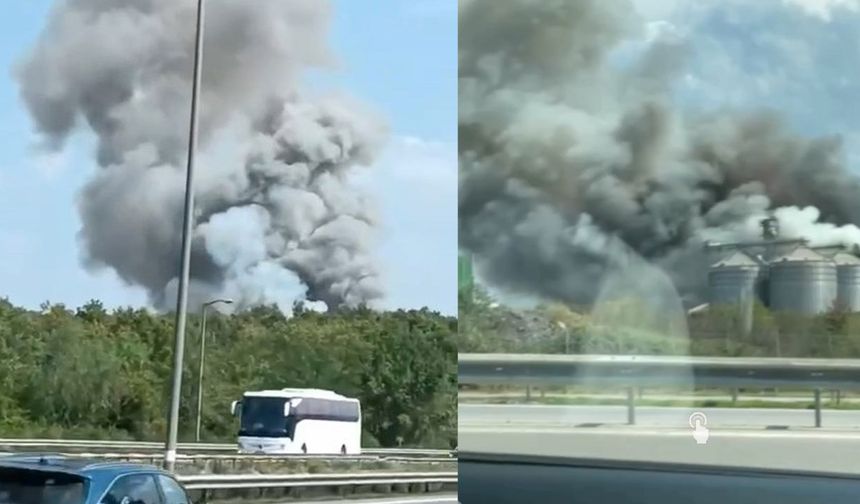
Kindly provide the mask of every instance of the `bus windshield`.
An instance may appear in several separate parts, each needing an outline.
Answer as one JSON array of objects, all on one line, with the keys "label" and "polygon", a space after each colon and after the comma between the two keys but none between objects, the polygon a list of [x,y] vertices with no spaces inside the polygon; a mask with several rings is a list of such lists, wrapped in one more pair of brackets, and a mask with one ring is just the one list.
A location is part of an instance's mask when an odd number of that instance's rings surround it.
[{"label": "bus windshield", "polygon": [[287,427],[287,420],[284,415],[284,405],[290,399],[281,397],[246,397],[242,401],[240,435],[245,436],[270,437],[287,437],[289,433]]}]

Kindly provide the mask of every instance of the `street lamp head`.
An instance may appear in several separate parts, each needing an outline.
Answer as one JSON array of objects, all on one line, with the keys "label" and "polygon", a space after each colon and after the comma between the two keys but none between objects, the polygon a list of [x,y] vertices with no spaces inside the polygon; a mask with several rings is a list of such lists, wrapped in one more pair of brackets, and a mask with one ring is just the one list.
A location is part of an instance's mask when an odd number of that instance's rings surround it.
[{"label": "street lamp head", "polygon": [[226,299],[216,299],[205,302],[203,306],[208,306],[220,303],[227,304],[233,304],[233,300],[229,298],[224,298]]}]

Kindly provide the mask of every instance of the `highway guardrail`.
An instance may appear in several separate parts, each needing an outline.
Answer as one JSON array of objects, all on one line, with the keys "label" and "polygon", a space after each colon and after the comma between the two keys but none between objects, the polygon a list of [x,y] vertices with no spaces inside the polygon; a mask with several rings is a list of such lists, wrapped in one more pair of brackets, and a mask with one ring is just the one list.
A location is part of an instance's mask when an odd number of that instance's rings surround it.
[{"label": "highway guardrail", "polygon": [[[230,455],[218,454],[177,454],[176,459],[177,463],[208,463],[213,462],[236,466],[235,465],[259,462],[282,462],[287,460],[303,462],[311,461],[348,462],[354,463],[369,462],[420,463],[428,464],[457,462],[455,456],[443,457],[417,457],[397,455],[393,456],[363,455],[271,455],[237,454]],[[51,452],[50,455],[68,458],[125,461],[160,465],[164,457],[164,453],[107,453],[101,452],[97,453],[77,452],[73,453]],[[0,452],[0,456],[19,455],[26,452]],[[39,455],[43,452],[33,452]]]},{"label": "highway guardrail", "polygon": [[432,491],[434,486],[440,488],[457,486],[457,471],[444,472],[369,472],[349,474],[338,473],[324,474],[280,474],[206,475],[178,476],[179,481],[191,492],[198,494],[198,501],[205,501],[217,491],[253,490],[258,491],[269,489],[301,489],[327,487],[340,490],[359,487],[398,486],[421,487],[422,492]]},{"label": "highway guardrail", "polygon": [[750,358],[665,356],[565,355],[517,354],[459,354],[458,359],[458,377],[460,385],[531,385],[535,386],[588,384],[603,386],[622,386],[627,388],[628,423],[635,424],[635,388],[649,386],[756,388],[788,387],[813,391],[815,427],[821,427],[821,390],[826,389],[851,390],[860,389],[860,360],[838,359]]},{"label": "highway guardrail", "polygon": [[[46,439],[29,439],[7,438],[0,440],[0,446],[21,447],[37,447],[51,449],[76,448],[94,450],[110,449],[119,450],[164,451],[164,443],[157,442],[99,440]],[[237,444],[199,443],[178,443],[177,450],[185,452],[237,452]]]},{"label": "highway guardrail", "polygon": [[[46,439],[20,439],[9,438],[0,440],[0,447],[7,447],[15,449],[36,449],[51,451],[62,451],[70,449],[83,450],[90,452],[113,451],[158,452],[164,451],[164,443],[154,442],[122,441]],[[403,448],[363,449],[360,455],[380,457],[445,457],[451,455],[451,450]],[[212,453],[237,454],[238,449],[236,444],[201,443],[179,443],[177,448],[180,453]],[[281,455],[287,457],[303,457],[306,455]],[[341,455],[326,455],[327,458],[338,457]]]}]

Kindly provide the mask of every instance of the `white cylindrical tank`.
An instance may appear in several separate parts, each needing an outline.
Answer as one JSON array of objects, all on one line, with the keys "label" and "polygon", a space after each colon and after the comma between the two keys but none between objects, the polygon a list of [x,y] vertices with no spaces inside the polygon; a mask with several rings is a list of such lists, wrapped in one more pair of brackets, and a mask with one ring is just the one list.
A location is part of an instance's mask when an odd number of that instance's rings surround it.
[{"label": "white cylindrical tank", "polygon": [[834,256],[834,260],[837,270],[837,303],[840,309],[852,312],[860,312],[860,258],[852,254],[845,252],[840,252]]},{"label": "white cylindrical tank", "polygon": [[772,311],[792,312],[813,315],[825,312],[835,306],[837,295],[837,272],[835,262],[806,247],[798,247],[793,251],[772,261],[769,268],[769,303]]},{"label": "white cylindrical tank", "polygon": [[740,328],[746,335],[751,331],[752,325],[753,306],[756,299],[757,287],[761,277],[761,268],[758,262],[741,252],[735,252],[727,257],[712,265],[708,275],[711,306],[730,305],[737,306],[739,315]]},{"label": "white cylindrical tank", "polygon": [[734,304],[747,301],[752,302],[755,295],[757,282],[760,274],[761,268],[758,262],[741,252],[735,252],[727,257],[712,265],[709,274],[710,303],[715,305]]}]

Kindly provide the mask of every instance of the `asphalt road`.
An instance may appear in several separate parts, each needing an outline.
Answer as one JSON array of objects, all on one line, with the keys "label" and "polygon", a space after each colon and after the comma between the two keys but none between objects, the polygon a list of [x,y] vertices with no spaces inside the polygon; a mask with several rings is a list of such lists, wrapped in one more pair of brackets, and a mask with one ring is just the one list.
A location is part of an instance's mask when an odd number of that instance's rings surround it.
[{"label": "asphalt road", "polygon": [[836,473],[860,477],[860,432],[823,431],[819,429],[811,428],[788,431],[773,431],[761,429],[710,429],[706,444],[699,444],[694,440],[691,429],[659,429],[633,426],[599,427],[593,428],[555,427],[545,426],[460,427],[458,434],[461,459],[466,458],[469,452],[532,455],[569,458],[630,461],[645,463],[661,463]]},{"label": "asphalt road", "polygon": [[[627,406],[569,406],[547,405],[501,405],[459,404],[459,423],[461,427],[470,426],[539,425],[572,426],[587,424],[627,424]],[[636,406],[635,411],[635,425],[646,427],[661,427],[688,428],[690,414],[694,411],[700,411],[706,414],[709,426],[713,428],[732,427],[814,426],[814,410],[766,408],[752,409],[730,408],[697,408]],[[822,410],[822,428],[860,429],[860,411],[826,410]]]}]

